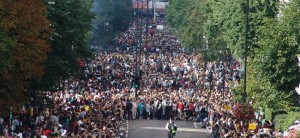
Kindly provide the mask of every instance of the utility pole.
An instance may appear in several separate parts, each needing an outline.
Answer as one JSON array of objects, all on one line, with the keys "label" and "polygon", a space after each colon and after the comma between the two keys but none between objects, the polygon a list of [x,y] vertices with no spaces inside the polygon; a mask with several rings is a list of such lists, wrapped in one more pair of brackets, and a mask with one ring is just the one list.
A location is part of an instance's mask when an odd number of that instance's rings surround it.
[{"label": "utility pole", "polygon": [[153,10],[154,14],[153,12],[154,16],[153,18],[154,20],[154,24],[156,21],[156,0],[151,1],[153,2]]},{"label": "utility pole", "polygon": [[[138,0],[137,5],[137,9],[136,24],[136,36],[135,34],[136,39],[135,54],[135,65],[136,63],[135,70],[135,79],[134,77],[135,81],[139,80],[137,79],[138,77],[138,46],[140,42],[139,41],[139,37],[138,39],[139,33],[139,18],[140,14],[139,7],[140,4]],[[138,90],[136,86],[135,89],[135,97],[137,101],[137,92]],[[138,82],[134,82],[136,83]]]},{"label": "utility pole", "polygon": [[[143,39],[143,28],[144,24],[143,26],[143,20],[144,6],[144,1],[146,0],[142,0],[142,11],[140,16],[141,20],[140,29],[140,36],[139,51],[139,59],[138,60],[139,64],[138,64],[140,67],[141,63],[140,64],[141,61],[141,53],[143,41],[142,37]],[[139,76],[140,78],[140,74],[141,75],[139,70],[138,69]]]},{"label": "utility pole", "polygon": [[[138,80],[137,84],[139,85],[140,83],[141,76],[140,71],[141,52],[142,37],[143,29],[142,31],[143,27],[143,20],[142,13],[144,6],[143,8],[144,3],[143,5],[144,0],[142,0],[141,9],[140,7],[140,3],[138,2],[137,10],[138,12],[137,21],[138,19],[137,23],[138,21],[136,28],[137,29],[136,32],[137,32],[136,35],[137,45],[136,43],[135,54],[136,55],[135,58],[136,65],[135,74],[135,78],[137,82]],[[138,87],[135,88],[135,95],[136,101],[138,97],[137,93],[139,86]]]},{"label": "utility pole", "polygon": [[246,90],[246,84],[247,78],[246,80],[247,72],[247,58],[248,54],[247,56],[248,50],[248,38],[249,22],[249,0],[246,0],[246,23],[245,27],[246,25],[245,30],[245,48],[244,46],[245,52],[244,58],[245,62],[244,60],[245,64],[244,77],[244,87],[243,98],[243,102],[246,103],[246,99],[247,95]]},{"label": "utility pole", "polygon": [[223,55],[222,66],[223,66],[222,69],[222,97],[224,102],[225,100],[225,81],[226,77],[225,66],[224,61],[225,63],[224,57],[225,59],[225,55]]},{"label": "utility pole", "polygon": [[148,48],[147,50],[148,42],[149,30],[148,26],[149,28],[149,0],[147,0],[147,7],[146,16],[147,14],[146,19],[146,43],[145,41],[146,53],[144,54],[146,59],[148,56],[148,52],[147,54],[148,50],[147,52]]},{"label": "utility pole", "polygon": [[149,23],[149,0],[147,0],[147,9],[146,14],[147,12],[146,16],[147,14],[146,19],[146,44],[148,44],[148,39],[149,29],[148,31],[149,27],[148,29]]}]

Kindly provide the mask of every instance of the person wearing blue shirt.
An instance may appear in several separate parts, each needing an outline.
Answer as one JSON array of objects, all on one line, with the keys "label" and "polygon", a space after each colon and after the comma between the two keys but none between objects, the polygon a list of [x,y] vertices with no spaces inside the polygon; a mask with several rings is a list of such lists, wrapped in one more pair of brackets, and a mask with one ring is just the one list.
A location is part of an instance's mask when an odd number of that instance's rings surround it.
[{"label": "person wearing blue shirt", "polygon": [[144,104],[141,102],[139,102],[138,107],[138,117],[136,118],[140,119],[142,117],[143,113]]}]

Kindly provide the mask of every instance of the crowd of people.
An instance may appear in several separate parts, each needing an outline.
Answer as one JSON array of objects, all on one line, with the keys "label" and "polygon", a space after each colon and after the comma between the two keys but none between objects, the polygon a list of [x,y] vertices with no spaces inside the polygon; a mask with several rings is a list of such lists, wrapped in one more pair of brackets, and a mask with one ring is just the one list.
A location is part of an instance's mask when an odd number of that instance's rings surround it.
[{"label": "crowd of people", "polygon": [[[4,120],[0,114],[0,136],[8,137],[10,136],[23,138],[35,136],[46,137],[70,137],[91,138],[95,137],[104,138],[112,138],[124,136],[124,120],[150,119],[165,120],[182,120],[200,122],[204,123],[204,127],[210,127],[213,138],[214,137],[238,138],[243,137],[281,137],[281,131],[277,130],[275,132],[273,123],[269,121],[265,121],[262,114],[256,112],[256,118],[252,121],[258,125],[254,130],[249,130],[245,123],[235,119],[231,112],[234,107],[232,88],[239,85],[241,76],[241,66],[239,62],[231,57],[229,53],[225,55],[217,61],[204,63],[199,54],[188,51],[184,49],[175,35],[168,29],[163,20],[158,19],[157,23],[164,26],[164,30],[158,30],[151,36],[146,36],[146,33],[142,33],[140,53],[140,63],[136,58],[135,47],[137,43],[136,39],[137,35],[137,27],[132,27],[127,31],[118,35],[116,39],[117,43],[113,51],[100,51],[95,59],[85,65],[82,77],[78,78],[72,78],[59,82],[57,91],[45,93],[52,103],[53,106],[38,110],[31,108],[28,110],[23,110],[21,114],[15,115],[10,125],[8,120]],[[134,87],[133,82],[137,65],[139,66],[140,74],[140,87]]]}]

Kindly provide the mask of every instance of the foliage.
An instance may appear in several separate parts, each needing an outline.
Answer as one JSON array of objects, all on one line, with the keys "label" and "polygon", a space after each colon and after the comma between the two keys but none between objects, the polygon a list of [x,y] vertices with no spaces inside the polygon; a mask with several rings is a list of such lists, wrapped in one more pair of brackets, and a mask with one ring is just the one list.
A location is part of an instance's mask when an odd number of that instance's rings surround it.
[{"label": "foliage", "polygon": [[188,18],[192,9],[193,3],[196,0],[188,0],[184,2],[183,2],[180,0],[171,0],[169,6],[166,10],[167,15],[166,18],[167,22],[171,25],[172,28],[178,29],[186,24]]},{"label": "foliage", "polygon": [[295,121],[300,119],[300,112],[289,112],[291,113],[279,115],[275,116],[275,121],[274,119],[275,124],[275,128],[278,129],[287,130],[288,128],[289,127],[293,125]]},{"label": "foliage", "polygon": [[[242,102],[243,100],[243,92],[244,90],[242,85],[238,85],[238,86],[230,90],[232,91],[234,96],[233,99],[234,102]],[[243,84],[243,82],[239,82],[242,84]]]},{"label": "foliage", "polygon": [[297,105],[298,97],[295,92],[294,88],[297,86],[300,79],[300,72],[296,62],[295,61],[296,56],[299,52],[299,34],[300,28],[298,24],[300,20],[299,15],[300,13],[297,6],[299,6],[299,2],[293,1],[283,10],[283,16],[278,19],[266,19],[264,24],[259,30],[261,34],[258,42],[259,48],[253,48],[256,54],[250,63],[253,69],[252,72],[252,80],[250,76],[248,83],[249,89],[248,93],[254,95],[257,99],[258,102],[256,104],[261,106],[265,106],[271,109],[275,112],[278,110],[282,110],[286,112],[292,111],[298,108]]},{"label": "foliage", "polygon": [[243,45],[244,41],[244,31],[245,17],[241,7],[242,1],[243,0],[231,0],[223,1],[215,0],[211,0],[208,2],[209,8],[209,12],[205,27],[206,29],[205,31],[208,35],[212,41],[220,41],[227,46],[236,57],[240,57],[242,53],[241,52],[241,46]]},{"label": "foliage", "polygon": [[[226,45],[223,45],[221,41],[211,41],[210,36],[205,33],[205,25],[209,18],[208,13],[210,12],[208,6],[208,0],[190,0],[183,2],[180,0],[172,0],[169,7],[167,9],[167,14],[166,19],[168,23],[173,29],[178,30],[174,32],[176,32],[181,42],[186,49],[190,51],[194,50],[201,53],[202,57],[206,60],[216,60],[219,54],[219,50],[224,50]],[[220,43],[222,45],[216,45]]]},{"label": "foliage", "polygon": [[8,36],[2,32],[0,32],[0,74],[4,73],[12,59],[12,56],[10,52],[12,49],[14,45],[14,43],[13,39]]},{"label": "foliage", "polygon": [[254,118],[254,114],[255,110],[250,104],[240,103],[239,103],[235,105],[233,110],[233,114],[236,119],[238,119],[246,121],[250,120]]},{"label": "foliage", "polygon": [[[166,18],[168,23],[176,30],[183,45],[189,49],[197,49],[202,55],[207,54],[209,59],[216,59],[216,56],[221,56],[218,51],[228,48],[236,58],[243,57],[245,29],[245,10],[246,8],[244,0],[228,0],[224,1],[218,0],[188,0],[184,2],[180,0],[172,0],[167,10],[167,14]],[[253,48],[258,46],[257,41],[260,32],[258,30],[260,26],[264,25],[263,20],[268,17],[272,18],[276,17],[278,9],[278,1],[265,0],[263,1],[250,1],[250,9],[249,24],[250,28],[249,33],[249,44],[250,56],[254,56]],[[206,44],[207,41],[209,50],[204,51]]]},{"label": "foliage", "polygon": [[10,106],[16,107],[20,103],[24,101],[26,97],[22,97],[26,94],[26,90],[29,86],[29,82],[41,76],[45,73],[43,64],[47,58],[47,52],[49,52],[49,48],[48,40],[50,31],[49,26],[50,26],[49,22],[45,16],[45,7],[42,1],[36,0],[27,1],[25,0],[14,1],[6,0],[2,0],[0,3],[0,40],[1,65],[0,78],[0,111],[7,111]]},{"label": "foliage", "polygon": [[[249,57],[247,88],[248,95],[255,98],[255,107],[269,110],[271,115],[278,112],[288,112],[296,109],[296,102],[298,99],[294,91],[294,89],[300,79],[299,69],[295,61],[296,54],[299,53],[299,21],[300,14],[297,5],[299,8],[299,1],[290,2],[283,11],[283,17],[277,18],[279,7],[278,1],[264,0],[254,1],[250,0],[249,15],[249,34],[247,34],[249,39]],[[167,10],[167,14],[166,18],[168,23],[175,29],[183,45],[189,49],[196,49],[203,55],[207,54],[211,56],[215,55],[220,56],[217,51],[229,48],[235,57],[239,58],[244,56],[245,18],[246,8],[246,4],[244,0],[228,0],[224,1],[218,0],[190,0],[183,2],[179,0],[172,0]],[[239,97],[236,98],[237,101],[241,95],[242,87],[238,87],[235,92]],[[206,40],[208,41],[209,50],[205,51],[203,50],[206,45],[204,45]]]},{"label": "foliage", "polygon": [[[229,48],[233,54],[237,57],[243,57],[243,51],[245,31],[245,21],[246,5],[244,0],[228,0],[224,1],[218,0],[209,0],[207,5],[208,9],[208,16],[205,27],[205,31],[212,41],[218,42],[217,45],[221,44],[225,44],[227,48]],[[254,53],[252,47],[258,47],[256,43],[259,35],[258,29],[263,23],[263,19],[267,17],[273,18],[276,17],[278,9],[277,10],[278,5],[277,1],[268,0],[260,1],[256,1],[250,0],[249,17],[249,44],[250,56],[253,56]]]},{"label": "foliage", "polygon": [[129,26],[131,15],[132,0],[95,0],[94,3],[94,11],[97,15],[95,20],[94,21],[94,28],[92,37],[91,41],[90,41],[92,45],[106,46],[109,45],[114,44],[114,39],[116,34],[123,31],[127,30]]},{"label": "foliage", "polygon": [[34,83],[32,89],[36,89],[51,88],[57,82],[61,79],[74,75],[79,72],[80,68],[78,60],[85,59],[92,57],[92,53],[88,44],[88,41],[90,37],[90,31],[92,28],[92,22],[94,15],[91,10],[93,4],[91,0],[70,0],[66,1],[56,0],[52,0],[53,5],[48,4],[47,16],[51,23],[52,32],[51,37],[51,50],[49,53],[49,57],[45,64],[46,68],[46,74],[41,78],[37,79]]}]

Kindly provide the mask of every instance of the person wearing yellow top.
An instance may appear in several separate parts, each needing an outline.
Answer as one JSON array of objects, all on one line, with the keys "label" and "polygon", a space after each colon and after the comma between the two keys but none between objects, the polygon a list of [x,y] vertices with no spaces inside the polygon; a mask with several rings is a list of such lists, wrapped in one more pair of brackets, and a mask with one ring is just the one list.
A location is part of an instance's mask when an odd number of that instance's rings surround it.
[{"label": "person wearing yellow top", "polygon": [[87,113],[89,110],[89,106],[88,105],[84,105],[84,108]]}]

